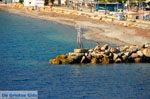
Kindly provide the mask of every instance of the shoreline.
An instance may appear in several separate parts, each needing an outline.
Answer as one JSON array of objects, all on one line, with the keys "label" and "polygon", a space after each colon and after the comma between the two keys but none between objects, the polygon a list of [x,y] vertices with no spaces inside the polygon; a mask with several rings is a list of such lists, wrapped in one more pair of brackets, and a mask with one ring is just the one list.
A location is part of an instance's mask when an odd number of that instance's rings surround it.
[{"label": "shoreline", "polygon": [[9,12],[12,13],[16,14],[30,17],[35,18],[41,19],[43,20],[54,21],[63,24],[71,26],[75,26],[76,23],[81,25],[81,29],[82,27],[87,30],[83,35],[84,38],[87,39],[91,40],[104,42],[112,44],[115,44],[121,46],[121,45],[138,44],[149,43],[150,41],[149,39],[150,35],[150,29],[145,29],[133,27],[127,27],[123,26],[110,22],[105,22],[92,19],[81,15],[82,16],[73,15],[69,15],[52,12],[33,11],[26,11],[22,9],[13,8],[8,5],[2,4],[0,4],[0,10],[4,10]]}]

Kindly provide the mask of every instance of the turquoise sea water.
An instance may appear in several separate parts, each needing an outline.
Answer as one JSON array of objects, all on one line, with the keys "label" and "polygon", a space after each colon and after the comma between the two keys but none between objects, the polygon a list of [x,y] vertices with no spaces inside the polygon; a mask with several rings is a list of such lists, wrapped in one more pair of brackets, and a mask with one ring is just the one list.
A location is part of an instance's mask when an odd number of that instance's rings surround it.
[{"label": "turquoise sea water", "polygon": [[[73,27],[67,26],[53,22],[31,18],[13,14],[4,11],[0,11],[0,90],[37,90],[39,95],[39,99],[150,99],[150,64],[114,64],[104,65],[100,64],[94,65],[54,65],[48,64],[49,58],[55,58],[56,55],[68,53],[73,51],[76,46],[76,31]],[[96,43],[92,41],[84,40],[84,47],[90,48],[95,47]],[[114,44],[110,46],[115,46]]]}]

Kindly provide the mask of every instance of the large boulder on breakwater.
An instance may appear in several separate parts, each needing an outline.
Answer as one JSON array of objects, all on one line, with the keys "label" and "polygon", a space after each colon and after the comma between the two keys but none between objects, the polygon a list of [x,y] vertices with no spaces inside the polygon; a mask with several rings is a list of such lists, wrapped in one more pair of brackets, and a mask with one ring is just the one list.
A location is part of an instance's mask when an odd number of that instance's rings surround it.
[{"label": "large boulder on breakwater", "polygon": [[150,43],[146,43],[148,44],[144,44],[144,48],[150,48]]},{"label": "large boulder on breakwater", "polygon": [[54,64],[62,64],[62,61],[67,58],[68,55],[60,55],[55,58],[57,59],[50,59],[49,63]]},{"label": "large boulder on breakwater", "polygon": [[142,50],[143,54],[147,57],[150,57],[150,48],[147,48]]},{"label": "large boulder on breakwater", "polygon": [[119,48],[120,52],[126,52],[126,50],[130,47],[128,46],[124,46]]},{"label": "large boulder on breakwater", "polygon": [[55,59],[50,59],[49,62],[51,64],[60,64],[60,61]]},{"label": "large boulder on breakwater", "polygon": [[104,55],[102,59],[101,58],[101,63],[105,64],[109,64],[109,60],[110,61],[108,56]]},{"label": "large boulder on breakwater", "polygon": [[116,48],[112,48],[111,47],[110,52],[115,53],[119,53],[120,51]]},{"label": "large boulder on breakwater", "polygon": [[80,62],[81,64],[86,63],[90,63],[91,59],[91,58],[86,56],[82,56],[82,58]]},{"label": "large boulder on breakwater", "polygon": [[94,57],[91,59],[91,64],[95,64],[99,63],[98,59]]},{"label": "large boulder on breakwater", "polygon": [[108,44],[106,44],[102,46],[101,49],[103,51],[108,49],[109,48]]},{"label": "large boulder on breakwater", "polygon": [[133,58],[138,58],[138,54],[136,53],[132,53],[130,57]]},{"label": "large boulder on breakwater", "polygon": [[87,53],[89,49],[74,49],[74,53]]},{"label": "large boulder on breakwater", "polygon": [[71,64],[80,63],[80,61],[82,57],[80,56],[69,56],[68,58],[64,59],[61,60],[62,64]]}]

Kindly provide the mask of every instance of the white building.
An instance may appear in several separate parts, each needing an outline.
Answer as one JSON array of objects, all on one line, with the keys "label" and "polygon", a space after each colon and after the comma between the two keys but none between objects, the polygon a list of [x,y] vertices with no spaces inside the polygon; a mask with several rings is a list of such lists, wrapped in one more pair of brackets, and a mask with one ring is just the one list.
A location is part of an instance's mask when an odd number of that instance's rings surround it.
[{"label": "white building", "polygon": [[11,3],[12,3],[12,0],[2,0],[2,2],[6,3],[4,4]]},{"label": "white building", "polygon": [[64,4],[65,5],[66,4],[66,0],[60,0],[60,4]]},{"label": "white building", "polygon": [[12,0],[12,2],[19,2],[19,0]]},{"label": "white building", "polygon": [[58,4],[65,5],[67,1],[68,0],[55,0],[55,2],[53,3]]},{"label": "white building", "polygon": [[24,6],[34,6],[43,7],[44,5],[44,0],[24,0]]},{"label": "white building", "polygon": [[8,3],[19,2],[19,0],[0,0],[3,2],[7,4]]}]

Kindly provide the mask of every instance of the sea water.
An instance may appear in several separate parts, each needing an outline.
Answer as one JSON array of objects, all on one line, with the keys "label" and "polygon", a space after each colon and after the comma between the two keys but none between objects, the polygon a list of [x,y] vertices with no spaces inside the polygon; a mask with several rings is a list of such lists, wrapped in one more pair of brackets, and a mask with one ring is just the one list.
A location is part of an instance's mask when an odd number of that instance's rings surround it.
[{"label": "sea water", "polygon": [[[150,99],[150,64],[111,64],[105,65],[101,64],[93,65],[56,65],[48,64],[49,59],[61,54],[65,54],[72,51],[76,46],[76,31],[74,27],[68,26],[51,21],[41,20],[22,16],[9,13],[8,12],[0,11],[0,90],[7,91],[11,90],[20,91],[38,91],[39,99]],[[92,48],[96,46],[96,42],[83,39],[84,48]],[[115,46],[114,44],[110,46]]]}]

